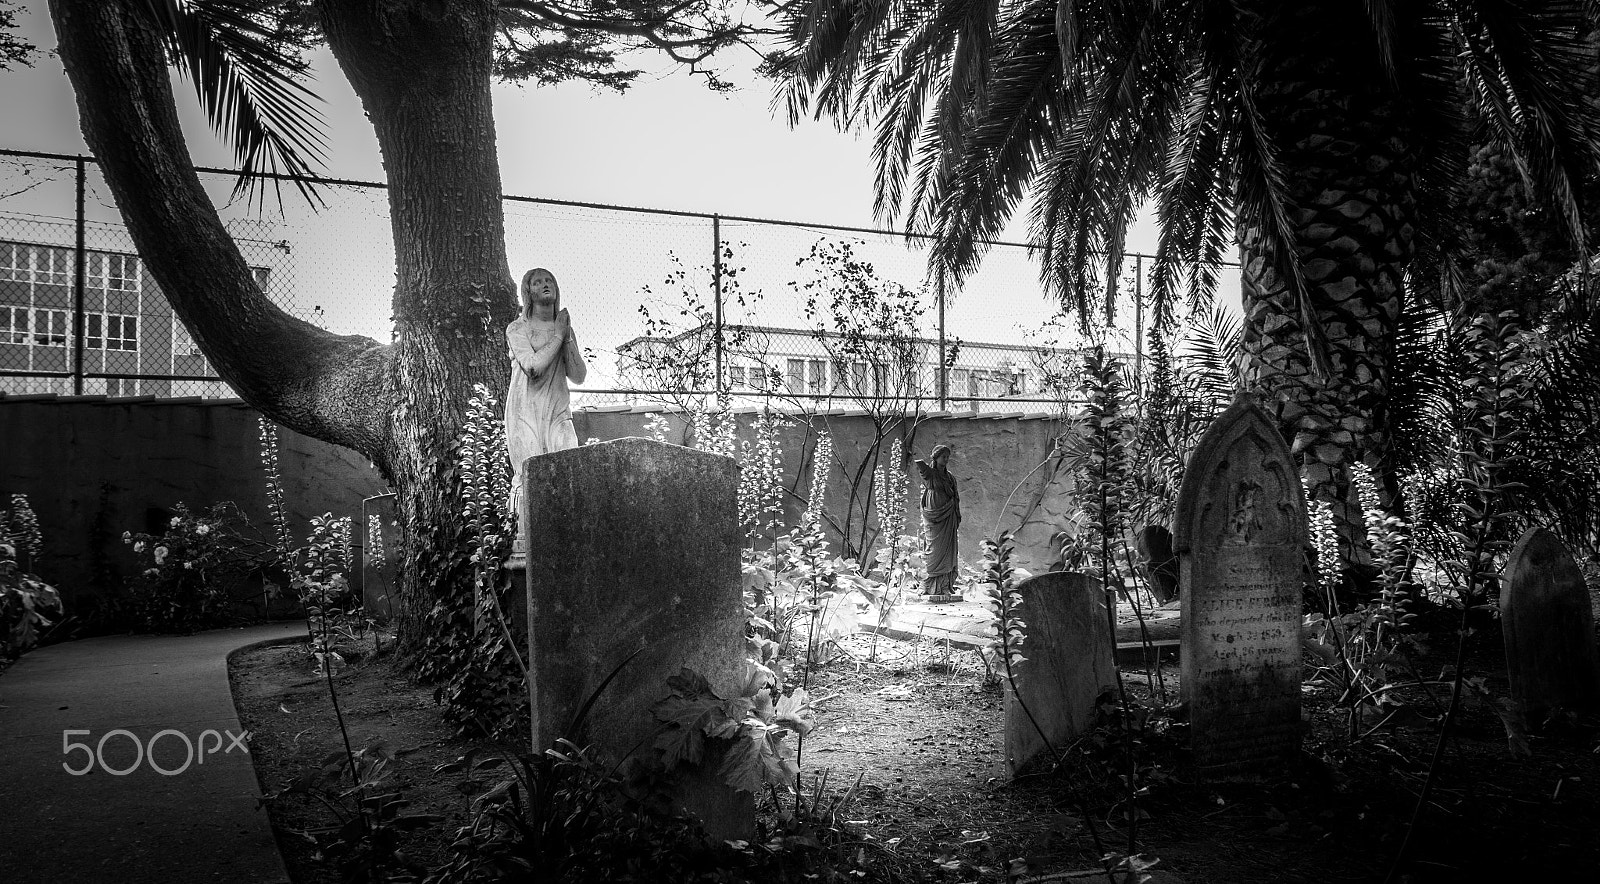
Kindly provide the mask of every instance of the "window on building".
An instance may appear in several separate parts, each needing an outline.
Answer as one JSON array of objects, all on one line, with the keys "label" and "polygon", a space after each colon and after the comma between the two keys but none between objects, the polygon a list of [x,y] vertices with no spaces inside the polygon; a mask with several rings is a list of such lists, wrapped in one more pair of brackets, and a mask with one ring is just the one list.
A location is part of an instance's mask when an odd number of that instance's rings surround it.
[{"label": "window on building", "polygon": [[123,254],[107,254],[105,258],[105,289],[109,291],[119,291],[134,292],[139,290],[139,263],[136,256]]},{"label": "window on building", "polygon": [[257,285],[260,290],[265,293],[270,291],[271,278],[272,272],[270,268],[262,267],[252,267],[251,271]]},{"label": "window on building", "polygon": [[800,393],[804,391],[804,384],[805,360],[799,359],[787,359],[786,364],[787,374],[786,379],[788,393]]},{"label": "window on building", "polygon": [[34,282],[41,284],[70,285],[74,272],[74,264],[72,252],[68,249],[45,247],[31,247],[34,267]]},{"label": "window on building", "polygon": [[745,367],[735,365],[727,367],[727,383],[728,389],[743,389],[746,385]]},{"label": "window on building", "polygon": [[30,259],[32,248],[25,245],[10,243],[0,244],[0,279],[28,281],[31,277]]},{"label": "window on building", "polygon": [[826,363],[821,360],[808,360],[809,392],[819,394],[827,392],[827,378]]},{"label": "window on building", "polygon": [[137,317],[123,314],[91,314],[86,316],[85,337],[85,345],[87,349],[97,349],[131,351],[137,351]]},{"label": "window on building", "polygon": [[173,335],[172,351],[174,356],[182,357],[195,356],[201,356],[202,354],[186,327],[175,316],[172,325]]},{"label": "window on building", "polygon": [[21,306],[0,307],[0,342],[9,343],[27,343],[29,339],[30,315],[29,308]]},{"label": "window on building", "polygon": [[65,310],[39,309],[34,311],[33,320],[33,343],[38,346],[66,346],[68,338],[68,315]]},{"label": "window on building", "polygon": [[850,375],[851,391],[857,395],[868,395],[868,378],[869,374],[867,362],[851,362],[850,367]]},{"label": "window on building", "polygon": [[951,369],[948,374],[946,395],[952,398],[966,398],[972,396],[973,392],[970,388],[972,381],[972,373],[966,369]]}]

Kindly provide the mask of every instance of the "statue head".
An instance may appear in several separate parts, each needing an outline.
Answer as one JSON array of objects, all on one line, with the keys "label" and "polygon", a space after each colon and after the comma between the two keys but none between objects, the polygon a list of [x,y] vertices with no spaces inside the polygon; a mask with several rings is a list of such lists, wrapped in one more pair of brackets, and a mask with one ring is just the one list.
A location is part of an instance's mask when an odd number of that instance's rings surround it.
[{"label": "statue head", "polygon": [[524,315],[535,315],[537,308],[548,306],[550,316],[554,317],[560,307],[560,299],[559,286],[553,274],[545,268],[533,268],[524,274],[519,289],[519,297]]},{"label": "statue head", "polygon": [[930,462],[937,466],[942,466],[947,462],[952,450],[947,444],[939,444],[934,447],[930,454]]}]

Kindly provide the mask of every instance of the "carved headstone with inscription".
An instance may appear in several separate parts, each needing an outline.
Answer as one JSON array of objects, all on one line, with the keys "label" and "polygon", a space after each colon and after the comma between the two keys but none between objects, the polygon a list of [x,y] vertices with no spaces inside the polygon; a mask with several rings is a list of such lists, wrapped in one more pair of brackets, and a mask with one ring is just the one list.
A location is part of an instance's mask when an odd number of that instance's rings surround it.
[{"label": "carved headstone with inscription", "polygon": [[1023,772],[1037,759],[1052,762],[1045,741],[1058,752],[1095,723],[1095,701],[1102,691],[1114,688],[1116,682],[1111,628],[1099,582],[1082,573],[1050,572],[1022,580],[1015,589],[1023,598],[1017,613],[1026,624],[1027,639],[1020,649],[1026,659],[1019,668],[1015,692],[1005,683],[1005,748],[1008,767],[1013,775]]},{"label": "carved headstone with inscription", "polygon": [[1527,717],[1536,718],[1554,710],[1589,711],[1600,709],[1600,663],[1597,654],[1593,615],[1583,574],[1566,545],[1547,529],[1532,528],[1521,536],[1508,557],[1502,582],[1500,605],[1508,676],[1512,698]]},{"label": "carved headstone with inscription", "polygon": [[1282,771],[1297,756],[1300,736],[1301,643],[1300,626],[1308,531],[1304,494],[1290,453],[1267,413],[1242,395],[1212,425],[1189,458],[1176,506],[1173,531],[1182,588],[1181,666],[1183,695],[1190,710],[1193,756],[1200,775],[1209,780],[1258,780]]}]

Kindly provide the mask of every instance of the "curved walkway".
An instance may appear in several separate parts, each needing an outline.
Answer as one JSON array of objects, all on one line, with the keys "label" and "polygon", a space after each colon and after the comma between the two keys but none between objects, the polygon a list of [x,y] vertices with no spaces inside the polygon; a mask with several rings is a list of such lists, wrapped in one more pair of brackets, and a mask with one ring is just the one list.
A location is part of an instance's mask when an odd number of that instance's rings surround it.
[{"label": "curved walkway", "polygon": [[241,629],[217,630],[189,636],[113,636],[53,645],[28,653],[0,677],[0,879],[10,884],[127,882],[238,882],[242,884],[279,884],[288,880],[264,809],[257,803],[260,791],[232,699],[225,662],[230,653],[251,645],[292,641],[305,635],[304,622],[285,622]]}]

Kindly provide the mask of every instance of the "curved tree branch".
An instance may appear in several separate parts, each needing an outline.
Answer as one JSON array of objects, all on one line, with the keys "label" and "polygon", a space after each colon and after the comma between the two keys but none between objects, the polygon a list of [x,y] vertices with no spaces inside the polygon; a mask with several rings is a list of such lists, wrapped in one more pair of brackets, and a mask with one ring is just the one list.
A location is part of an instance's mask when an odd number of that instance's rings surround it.
[{"label": "curved tree branch", "polygon": [[390,378],[391,348],[364,337],[335,335],[292,316],[273,303],[261,290],[187,160],[190,155],[179,124],[163,45],[146,8],[123,0],[49,0],[61,56],[78,98],[80,121],[87,144],[99,160],[135,246],[178,315],[217,370],[246,401],[277,422],[314,437],[353,448],[385,467],[385,429],[396,396]]}]

